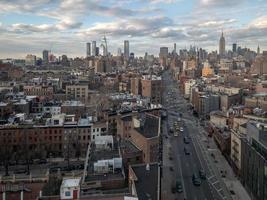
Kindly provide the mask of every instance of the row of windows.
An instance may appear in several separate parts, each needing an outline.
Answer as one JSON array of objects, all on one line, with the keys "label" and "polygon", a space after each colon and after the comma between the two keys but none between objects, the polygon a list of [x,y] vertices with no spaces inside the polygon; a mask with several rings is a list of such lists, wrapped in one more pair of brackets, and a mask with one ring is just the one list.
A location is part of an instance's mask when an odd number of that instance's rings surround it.
[{"label": "row of windows", "polygon": [[[62,134],[62,130],[45,130],[41,132],[40,133],[40,134],[44,133],[45,134]],[[3,131],[2,136],[14,136],[18,134],[21,134],[21,132],[16,132],[16,131],[14,132],[4,132]],[[79,129],[78,131],[79,135],[81,133],[86,133],[86,130],[87,130],[87,133],[90,133],[91,131],[91,129],[82,129],[83,130]],[[26,130],[26,132],[25,133],[33,135],[33,134],[36,135],[39,133],[36,131],[33,133],[34,132],[30,132]],[[69,129],[69,133],[71,132],[76,133],[76,130],[70,130]],[[96,130],[94,129],[93,130],[94,133]],[[65,131],[66,134],[68,131],[66,130]],[[97,131],[99,131],[99,128],[98,129],[97,127]],[[104,131],[103,129],[102,131]]]},{"label": "row of windows", "polygon": [[[8,139],[4,138],[3,141],[3,143],[12,143],[12,142],[14,143],[21,142],[25,141],[26,143],[26,138],[19,138],[12,140],[13,139]],[[46,136],[45,135],[44,140],[48,140],[52,141],[54,138],[54,141],[60,141],[62,140],[62,136],[53,136],[55,137],[50,136]],[[86,135],[82,135],[84,136],[78,136],[78,140],[86,140],[86,139],[90,140],[90,135],[87,135],[87,138]],[[31,136],[27,139],[29,139],[29,142],[34,142],[32,141],[37,142],[39,138],[40,142],[41,140],[41,138],[31,137]],[[65,141],[66,140],[69,138],[65,137]]]}]

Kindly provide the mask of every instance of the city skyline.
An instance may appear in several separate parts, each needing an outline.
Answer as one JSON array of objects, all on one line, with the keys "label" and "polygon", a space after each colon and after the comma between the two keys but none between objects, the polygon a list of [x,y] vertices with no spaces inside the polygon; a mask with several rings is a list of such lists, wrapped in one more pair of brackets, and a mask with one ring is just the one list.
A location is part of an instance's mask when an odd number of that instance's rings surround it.
[{"label": "city skyline", "polygon": [[151,54],[158,55],[160,46],[166,46],[172,49],[173,43],[177,43],[177,49],[185,48],[194,45],[201,47],[208,50],[219,50],[218,42],[223,29],[226,45],[226,50],[231,50],[232,43],[253,49],[256,52],[258,44],[262,50],[266,49],[267,19],[265,12],[267,5],[264,1],[258,0],[253,2],[246,0],[239,1],[235,0],[194,0],[190,1],[180,0],[170,0],[166,1],[158,0],[109,1],[97,0],[86,1],[82,0],[77,1],[71,0],[62,1],[40,0],[33,3],[27,0],[20,1],[18,0],[7,1],[5,0],[0,2],[0,41],[1,45],[0,50],[0,58],[5,58],[9,57],[18,58],[25,58],[26,54],[35,54],[40,57],[43,49],[51,50],[56,55],[66,54],[71,57],[81,56],[85,56],[86,43],[94,41],[99,45],[103,36],[106,35],[108,42],[108,51],[115,55],[118,48],[123,48],[123,40],[129,40],[130,44],[130,52],[134,52],[137,55],[144,55],[145,51]]}]

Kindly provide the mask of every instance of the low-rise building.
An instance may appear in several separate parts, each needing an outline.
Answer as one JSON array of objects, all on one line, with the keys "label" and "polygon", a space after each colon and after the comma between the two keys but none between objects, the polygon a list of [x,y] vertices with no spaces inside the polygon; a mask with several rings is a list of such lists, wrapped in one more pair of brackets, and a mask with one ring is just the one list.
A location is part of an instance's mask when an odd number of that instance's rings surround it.
[{"label": "low-rise building", "polygon": [[129,171],[129,188],[131,195],[141,200],[148,199],[159,200],[161,199],[160,194],[161,185],[160,176],[160,168],[158,164],[159,163],[153,163],[149,164],[143,164],[131,165]]},{"label": "low-rise building", "polygon": [[80,199],[80,183],[81,179],[79,178],[66,178],[64,179],[63,180],[60,189],[60,199],[63,200],[74,199],[72,200]]},{"label": "low-rise building", "polygon": [[158,158],[159,148],[160,127],[161,122],[160,117],[150,114],[145,114],[143,119],[134,119],[134,127],[132,130],[131,135],[131,139],[132,143],[136,145],[143,153],[143,161],[146,163],[158,162],[159,156]]}]

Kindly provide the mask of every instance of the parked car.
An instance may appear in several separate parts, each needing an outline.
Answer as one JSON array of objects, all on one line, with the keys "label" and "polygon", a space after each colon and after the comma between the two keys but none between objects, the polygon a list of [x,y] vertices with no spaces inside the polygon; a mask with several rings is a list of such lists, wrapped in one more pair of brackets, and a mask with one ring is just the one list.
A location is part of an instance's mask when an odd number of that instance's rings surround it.
[{"label": "parked car", "polygon": [[184,137],[184,142],[185,144],[189,144],[190,142],[188,138],[186,137]]},{"label": "parked car", "polygon": [[183,192],[183,188],[180,180],[178,179],[176,182],[176,192],[181,193]]},{"label": "parked car", "polygon": [[24,174],[28,171],[25,169],[18,169],[13,172],[16,174]]},{"label": "parked car", "polygon": [[201,179],[197,176],[198,175],[194,173],[192,176],[192,181],[195,186],[200,186],[201,184]]},{"label": "parked car", "polygon": [[202,169],[199,170],[199,175],[201,179],[205,180],[206,178],[206,174],[204,170]]},{"label": "parked car", "polygon": [[188,148],[186,147],[184,147],[184,151],[185,155],[190,155],[190,152]]},{"label": "parked car", "polygon": [[38,162],[38,164],[46,164],[47,162],[47,160],[45,159],[40,159]]}]

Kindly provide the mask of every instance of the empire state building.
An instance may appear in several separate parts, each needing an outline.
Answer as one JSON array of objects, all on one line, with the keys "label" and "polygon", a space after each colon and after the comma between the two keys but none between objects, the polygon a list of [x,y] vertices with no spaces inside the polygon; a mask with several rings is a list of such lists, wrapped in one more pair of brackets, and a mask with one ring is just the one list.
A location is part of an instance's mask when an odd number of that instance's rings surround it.
[{"label": "empire state building", "polygon": [[219,54],[220,56],[224,56],[225,54],[225,39],[223,35],[223,32],[222,32],[219,43]]}]

